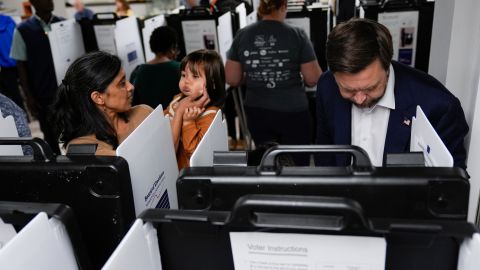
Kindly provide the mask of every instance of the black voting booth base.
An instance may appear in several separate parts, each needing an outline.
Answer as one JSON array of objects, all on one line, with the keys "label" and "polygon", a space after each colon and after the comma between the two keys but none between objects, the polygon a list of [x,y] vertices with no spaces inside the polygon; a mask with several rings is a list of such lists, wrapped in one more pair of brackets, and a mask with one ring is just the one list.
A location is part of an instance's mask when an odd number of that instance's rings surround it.
[{"label": "black voting booth base", "polygon": [[78,220],[81,236],[86,246],[94,269],[100,268],[105,262],[128,230],[135,218],[134,206],[130,176],[127,162],[122,157],[82,156],[54,156],[48,146],[43,140],[36,138],[1,138],[0,145],[28,145],[33,148],[34,156],[6,157],[0,157],[0,200],[5,201],[53,203],[62,203],[70,206]]},{"label": "black voting booth base", "polygon": [[156,228],[162,268],[167,270],[206,269],[213,270],[234,269],[229,232],[240,232],[296,233],[384,237],[387,244],[385,269],[390,270],[430,270],[450,270],[457,269],[459,249],[463,240],[471,237],[477,230],[474,226],[464,221],[447,221],[436,220],[424,221],[381,218],[367,218],[361,205],[350,199],[334,197],[293,196],[277,195],[248,195],[239,199],[232,211],[205,211],[150,209],[143,212],[139,218],[146,222],[150,222]]},{"label": "black voting booth base", "polygon": [[[374,168],[365,152],[359,147],[349,146],[307,145],[305,146],[277,146],[269,149],[265,153],[259,166],[233,166],[193,167],[182,170],[177,181],[178,204],[180,209],[214,210],[229,211],[239,197],[249,194],[273,194],[296,195],[334,196],[350,198],[361,204],[367,217],[414,219],[443,219],[466,220],[468,211],[469,189],[468,175],[462,168],[399,167]],[[352,165],[348,167],[286,167],[278,166],[278,157],[287,153],[333,154],[349,154],[354,156]]]}]

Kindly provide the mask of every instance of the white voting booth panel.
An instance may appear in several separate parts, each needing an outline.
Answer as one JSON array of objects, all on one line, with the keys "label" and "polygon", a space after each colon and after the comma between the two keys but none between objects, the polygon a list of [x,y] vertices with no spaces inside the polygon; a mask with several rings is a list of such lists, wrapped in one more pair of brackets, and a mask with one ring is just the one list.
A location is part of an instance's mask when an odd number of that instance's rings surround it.
[{"label": "white voting booth panel", "polygon": [[378,14],[378,22],[386,26],[389,30],[392,36],[393,52],[393,59],[407,65],[414,67],[415,65],[415,61],[417,38],[419,15],[419,11],[404,11],[400,12],[387,12]]},{"label": "white voting booth panel", "polygon": [[[10,115],[4,118],[2,113],[0,109],[0,137],[19,137],[17,129],[12,115]],[[4,146],[0,146],[0,156],[19,156],[23,155],[23,152],[21,146],[15,145],[2,145]]]},{"label": "white voting booth panel", "polygon": [[94,25],[94,30],[95,36],[99,50],[107,52],[111,54],[117,55],[117,50],[115,44],[115,24],[110,24],[108,25]]},{"label": "white voting booth panel", "polygon": [[258,18],[257,15],[257,11],[256,10],[252,11],[248,16],[247,14],[247,22],[246,20],[247,26],[256,22],[257,22]]},{"label": "white voting booth panel", "polygon": [[43,213],[39,213],[36,217],[29,222],[23,229],[0,250],[0,269],[18,270],[29,269],[45,270],[56,269],[78,269],[71,242],[64,226],[60,221],[54,218],[48,218],[47,214]]},{"label": "white voting booth panel", "polygon": [[176,186],[176,180],[178,176],[178,168],[172,139],[170,123],[169,119],[164,117],[162,106],[160,105],[117,147],[116,154],[126,159],[129,165],[136,214],[137,216],[144,210],[148,208],[167,208],[178,209]]},{"label": "white voting booth panel", "polygon": [[453,158],[451,154],[427,118],[420,106],[417,106],[416,115],[412,120],[410,151],[413,152],[423,152],[426,166],[435,167],[453,167],[454,163]]},{"label": "white voting booth panel", "polygon": [[218,51],[217,29],[215,20],[194,20],[182,21],[182,28],[184,39],[185,45],[185,49],[187,54],[200,49],[205,49],[214,50]]},{"label": "white voting booth panel", "polygon": [[306,17],[302,18],[287,18],[285,19],[285,23],[289,24],[289,25],[297,27],[303,30],[306,34],[309,40],[310,39],[311,39],[310,20],[310,18]]},{"label": "white voting booth panel", "polygon": [[122,240],[111,256],[102,268],[102,270],[128,270],[132,269],[153,270],[160,270],[162,269],[156,229],[149,223],[143,224],[143,220],[137,219],[131,228]]},{"label": "white voting booth panel", "polygon": [[51,31],[48,36],[52,54],[56,76],[57,84],[60,85],[70,64],[79,57],[85,54],[85,50],[80,25],[73,19],[58,22],[51,25]]},{"label": "white voting booth panel", "polygon": [[232,23],[232,19],[231,12],[226,12],[225,14],[221,15],[218,19],[218,24],[217,28],[219,48],[218,50],[221,57],[223,61],[224,66],[225,65],[227,58],[227,53],[231,46],[233,41]]},{"label": "white voting booth panel", "polygon": [[190,159],[190,167],[207,166],[213,166],[213,151],[228,151],[228,136],[226,120],[223,119],[221,110],[218,110],[209,128],[202,139],[192,155]]},{"label": "white voting booth panel", "polygon": [[460,248],[458,260],[458,265],[457,270],[475,270],[479,269],[480,265],[480,234],[476,232],[471,239],[465,239],[462,244]]},{"label": "white voting booth panel", "polygon": [[123,19],[116,22],[115,33],[115,41],[117,53],[118,57],[122,60],[122,65],[125,70],[126,78],[129,79],[132,72],[137,65],[145,63],[142,44],[139,31],[136,17],[132,16]]},{"label": "white voting booth panel", "polygon": [[145,57],[145,61],[147,62],[153,59],[154,59],[155,55],[151,50],[149,41],[153,31],[157,28],[166,24],[165,16],[163,15],[159,15],[152,18],[148,19],[144,21],[144,27],[142,30],[143,41],[144,47]]},{"label": "white voting booth panel", "polygon": [[241,3],[235,8],[235,12],[238,14],[239,22],[239,29],[241,29],[247,26],[247,12],[246,8],[245,3]]}]

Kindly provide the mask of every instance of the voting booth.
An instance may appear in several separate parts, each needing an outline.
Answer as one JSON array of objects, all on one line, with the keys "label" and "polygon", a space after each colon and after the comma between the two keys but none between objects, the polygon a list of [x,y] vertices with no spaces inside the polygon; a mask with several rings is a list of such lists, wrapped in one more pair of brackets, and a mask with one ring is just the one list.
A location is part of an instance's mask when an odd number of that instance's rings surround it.
[{"label": "voting booth", "polygon": [[332,16],[332,11],[329,5],[322,5],[319,3],[315,3],[308,6],[305,5],[295,9],[290,8],[287,13],[285,23],[298,27],[305,31],[305,32],[311,41],[320,66],[324,71],[328,69],[325,53],[327,37],[333,25]]},{"label": "voting booth", "polygon": [[366,217],[360,204],[347,198],[263,195],[251,195],[240,198],[231,211],[196,211],[153,209],[145,211],[135,223],[105,265],[103,270],[140,268],[145,269],[210,269],[296,269],[423,269],[460,269],[465,270],[476,269],[480,261],[480,239],[477,229],[472,225],[464,221],[433,221],[390,219],[370,219]]},{"label": "voting booth", "polygon": [[142,36],[145,55],[145,62],[147,62],[154,59],[155,55],[151,50],[150,47],[150,43],[149,43],[152,32],[157,28],[166,25],[166,22],[165,15],[159,15],[151,18],[145,19],[143,22],[144,26],[142,29]]},{"label": "voting booth", "polygon": [[65,205],[55,204],[26,203],[18,202],[8,202],[0,201],[0,269],[19,269],[90,269],[91,265],[78,230],[77,222],[73,213],[72,209]]},{"label": "voting booth", "polygon": [[[361,148],[354,146],[308,145],[302,146],[283,146],[279,145],[267,150],[258,166],[232,166],[191,167],[182,171],[177,181],[178,200],[180,209],[217,210],[229,210],[242,195],[253,194],[311,195],[343,197],[355,200],[361,204],[367,217],[381,217],[411,219],[442,219],[465,220],[468,212],[469,183],[467,173],[462,168],[442,167],[431,168],[423,167],[373,167],[366,153]],[[353,157],[353,165],[345,167],[287,167],[278,164],[278,156],[292,153],[325,154],[347,154]]]},{"label": "voting booth", "polygon": [[360,1],[359,16],[377,21],[385,25],[391,33],[394,49],[393,59],[428,73],[430,49],[432,33],[433,20],[435,1],[417,0],[406,0],[404,1]]},{"label": "voting booth", "polygon": [[104,51],[118,56],[122,62],[122,66],[125,70],[128,79],[136,66],[145,62],[143,47],[137,20],[134,16],[129,17],[118,20],[114,13],[100,13],[95,15],[92,21],[82,21],[78,22],[72,19],[52,24],[52,29],[48,36],[52,53],[56,75],[57,83],[61,84],[67,69],[74,60],[88,52],[96,50]]},{"label": "voting booth", "polygon": [[54,156],[50,148],[43,140],[36,138],[1,138],[0,145],[29,145],[33,150],[33,156],[14,156],[0,157],[0,200],[22,202],[60,203],[68,205],[73,209],[79,225],[81,236],[86,246],[94,268],[98,268],[103,264],[127,231],[135,218],[135,213],[129,169],[126,160],[120,157],[110,156],[94,156],[93,153],[84,155]]}]

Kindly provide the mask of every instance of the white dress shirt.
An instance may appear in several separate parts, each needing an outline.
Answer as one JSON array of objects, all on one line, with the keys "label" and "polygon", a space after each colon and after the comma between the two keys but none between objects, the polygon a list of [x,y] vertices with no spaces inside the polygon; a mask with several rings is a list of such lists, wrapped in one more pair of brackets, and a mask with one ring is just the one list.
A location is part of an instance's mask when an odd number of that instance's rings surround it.
[{"label": "white dress shirt", "polygon": [[388,80],[384,96],[373,106],[369,108],[359,108],[352,104],[351,140],[351,144],[362,147],[368,154],[373,165],[376,166],[382,166],[383,162],[383,156],[386,136],[388,125],[390,110],[395,110],[395,99],[394,94],[395,74],[392,66],[390,64]]}]

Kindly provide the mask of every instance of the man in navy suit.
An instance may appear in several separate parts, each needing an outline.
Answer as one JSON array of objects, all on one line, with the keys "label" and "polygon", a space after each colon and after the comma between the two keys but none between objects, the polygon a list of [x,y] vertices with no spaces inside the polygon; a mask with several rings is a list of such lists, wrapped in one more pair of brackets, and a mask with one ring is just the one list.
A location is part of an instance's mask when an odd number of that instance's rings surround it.
[{"label": "man in navy suit", "polygon": [[[322,75],[317,85],[317,144],[358,145],[367,151],[374,166],[382,166],[384,155],[388,153],[409,152],[412,115],[416,115],[416,105],[420,106],[454,158],[454,165],[465,168],[466,151],[464,145],[464,138],[469,130],[459,100],[453,95],[439,82],[430,75],[391,60],[393,53],[392,38],[387,28],[377,22],[365,19],[352,19],[336,27],[328,36],[326,54],[329,70]],[[350,163],[350,158],[343,155],[335,156],[319,156],[316,162],[320,165],[346,165]]]}]

